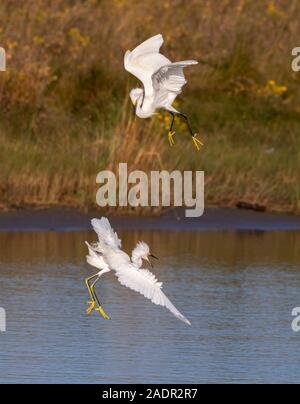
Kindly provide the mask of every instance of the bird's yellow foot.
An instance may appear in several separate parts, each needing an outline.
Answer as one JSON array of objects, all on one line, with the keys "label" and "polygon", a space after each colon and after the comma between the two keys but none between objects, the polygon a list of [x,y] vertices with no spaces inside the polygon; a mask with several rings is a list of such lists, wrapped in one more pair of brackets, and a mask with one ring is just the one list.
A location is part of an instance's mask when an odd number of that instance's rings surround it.
[{"label": "bird's yellow foot", "polygon": [[203,142],[202,142],[198,139],[197,138],[198,134],[196,134],[192,137],[194,145],[198,151],[200,150],[200,146],[204,146]]},{"label": "bird's yellow foot", "polygon": [[168,136],[169,141],[171,148],[175,143],[173,136],[175,135],[175,132],[173,132],[169,131]]},{"label": "bird's yellow foot", "polygon": [[90,307],[86,310],[86,314],[89,315],[90,315],[95,306],[96,302],[94,301],[89,301],[86,303],[90,305]]},{"label": "bird's yellow foot", "polygon": [[101,306],[99,304],[99,307],[95,309],[95,311],[99,311],[103,317],[103,318],[107,319],[111,319],[110,318],[105,312]]}]

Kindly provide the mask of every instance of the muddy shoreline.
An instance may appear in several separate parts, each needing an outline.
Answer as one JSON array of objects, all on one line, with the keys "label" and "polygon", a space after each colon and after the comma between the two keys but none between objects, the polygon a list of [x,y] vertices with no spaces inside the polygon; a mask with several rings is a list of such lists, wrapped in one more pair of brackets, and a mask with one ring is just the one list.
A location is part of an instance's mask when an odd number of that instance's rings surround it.
[{"label": "muddy shoreline", "polygon": [[[295,231],[300,230],[300,217],[289,214],[266,213],[227,208],[213,208],[211,207],[206,209],[204,215],[198,218],[185,218],[183,209],[173,210],[166,212],[159,217],[121,216],[108,215],[113,225],[118,229],[131,230],[157,230],[180,231],[233,230],[263,231],[280,230],[291,230]],[[90,219],[94,217],[100,217],[101,213],[94,211],[84,213],[74,209],[53,209],[33,210],[23,210],[4,212],[0,212],[0,232],[16,232],[47,231],[66,232],[91,230]]]}]

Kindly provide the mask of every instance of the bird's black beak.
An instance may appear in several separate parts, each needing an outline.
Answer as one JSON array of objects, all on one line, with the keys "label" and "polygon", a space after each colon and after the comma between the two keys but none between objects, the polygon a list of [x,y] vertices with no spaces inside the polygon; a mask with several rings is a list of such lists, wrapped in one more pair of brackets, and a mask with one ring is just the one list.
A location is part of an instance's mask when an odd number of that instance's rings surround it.
[{"label": "bird's black beak", "polygon": [[149,263],[152,269],[154,267],[152,262],[150,258],[149,257],[153,258],[157,260],[159,259],[155,256],[151,254],[150,253],[147,259],[146,259]]}]

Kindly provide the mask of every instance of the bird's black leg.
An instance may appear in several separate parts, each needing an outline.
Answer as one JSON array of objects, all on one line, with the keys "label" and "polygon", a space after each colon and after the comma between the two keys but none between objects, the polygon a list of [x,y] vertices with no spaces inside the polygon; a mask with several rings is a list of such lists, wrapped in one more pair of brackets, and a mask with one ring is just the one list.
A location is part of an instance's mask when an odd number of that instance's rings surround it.
[{"label": "bird's black leg", "polygon": [[170,144],[172,147],[175,143],[173,137],[175,133],[176,132],[172,132],[173,127],[175,118],[175,114],[173,112],[169,111],[168,111],[171,115],[172,116],[172,120],[169,131],[168,136]]},{"label": "bird's black leg", "polygon": [[181,113],[178,114],[184,119],[186,123],[190,133],[193,138],[194,134],[193,131],[189,122],[189,120],[187,116]]},{"label": "bird's black leg", "polygon": [[172,119],[171,125],[169,131],[172,132],[173,127],[175,118],[175,114],[174,113],[169,111],[170,115],[171,113]]},{"label": "bird's black leg", "polygon": [[190,133],[192,137],[193,142],[198,151],[199,149],[200,151],[200,146],[203,146],[203,143],[198,139],[197,138],[197,133],[193,133],[193,131],[188,118],[187,116],[181,113],[178,114],[184,119],[186,123]]}]

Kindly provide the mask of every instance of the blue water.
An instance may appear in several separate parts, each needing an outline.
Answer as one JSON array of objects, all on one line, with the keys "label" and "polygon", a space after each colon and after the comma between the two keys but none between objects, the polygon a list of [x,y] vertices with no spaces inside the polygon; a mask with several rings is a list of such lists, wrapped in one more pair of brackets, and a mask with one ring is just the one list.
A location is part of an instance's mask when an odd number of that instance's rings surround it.
[{"label": "blue water", "polygon": [[300,381],[300,333],[294,333],[291,328],[291,310],[300,304],[300,232],[156,232],[148,231],[141,233],[123,231],[124,248],[129,251],[140,238],[148,242],[160,259],[154,271],[160,280],[164,282],[164,290],[170,299],[192,322],[191,328],[179,321],[166,310],[156,306],[136,293],[121,286],[112,273],[105,276],[96,288],[105,309],[112,319],[104,320],[96,311],[88,318],[85,313],[88,296],[83,279],[94,272],[86,263],[84,240],[93,240],[93,233],[84,232],[72,233],[0,233],[0,306],[7,310],[7,333],[0,333],[0,382],[75,383],[210,383],[222,382],[295,383]]}]

